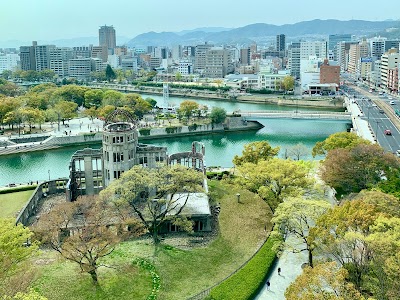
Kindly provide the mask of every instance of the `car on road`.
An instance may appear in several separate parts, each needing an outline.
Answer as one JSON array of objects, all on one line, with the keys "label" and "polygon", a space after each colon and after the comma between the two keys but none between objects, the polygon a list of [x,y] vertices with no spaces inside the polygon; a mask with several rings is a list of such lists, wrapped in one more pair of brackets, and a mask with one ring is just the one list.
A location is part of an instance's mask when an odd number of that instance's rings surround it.
[{"label": "car on road", "polygon": [[389,100],[393,100],[393,97],[389,96],[388,99]]},{"label": "car on road", "polygon": [[384,131],[385,136],[386,135],[392,135],[391,130],[387,129]]},{"label": "car on road", "polygon": [[379,95],[383,95],[383,92],[379,92]]},{"label": "car on road", "polygon": [[379,113],[382,113],[383,115],[384,111],[383,109],[379,109]]},{"label": "car on road", "polygon": [[396,152],[397,157],[400,157],[400,150],[399,148]]},{"label": "car on road", "polygon": [[390,101],[390,105],[395,105],[395,102],[394,101]]}]

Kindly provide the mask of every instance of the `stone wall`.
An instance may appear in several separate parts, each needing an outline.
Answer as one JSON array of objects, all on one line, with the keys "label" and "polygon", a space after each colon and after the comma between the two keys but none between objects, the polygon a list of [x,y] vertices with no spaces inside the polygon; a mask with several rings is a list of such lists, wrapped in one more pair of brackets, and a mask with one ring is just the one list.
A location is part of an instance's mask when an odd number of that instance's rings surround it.
[{"label": "stone wall", "polygon": [[36,214],[39,208],[40,201],[48,195],[65,192],[66,182],[67,184],[68,179],[60,179],[44,182],[38,185],[34,192],[24,207],[20,212],[16,220],[16,224],[21,223],[26,226],[27,226],[29,222],[29,218]]}]

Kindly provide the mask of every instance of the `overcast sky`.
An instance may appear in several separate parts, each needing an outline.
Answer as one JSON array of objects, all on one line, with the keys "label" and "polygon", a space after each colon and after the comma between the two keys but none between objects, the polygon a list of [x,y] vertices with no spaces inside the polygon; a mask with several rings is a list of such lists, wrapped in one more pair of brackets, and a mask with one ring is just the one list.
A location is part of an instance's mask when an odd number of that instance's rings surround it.
[{"label": "overcast sky", "polygon": [[315,19],[331,19],[348,20],[352,19],[367,20],[374,20],[399,19],[398,9],[392,9],[399,6],[399,0],[387,0],[381,3],[370,0],[338,0],[334,1],[314,0],[281,0],[277,1],[259,0],[246,1],[230,0],[199,0],[195,1],[172,0],[164,1],[154,0],[150,1],[130,0],[108,1],[100,0],[1,0],[0,19],[0,41],[13,40],[51,40],[69,38],[97,36],[99,26],[105,24],[114,26],[118,36],[124,36],[132,38],[141,33],[152,31],[158,32],[165,31],[177,31],[202,27],[239,27],[254,23],[264,23],[280,25]]}]

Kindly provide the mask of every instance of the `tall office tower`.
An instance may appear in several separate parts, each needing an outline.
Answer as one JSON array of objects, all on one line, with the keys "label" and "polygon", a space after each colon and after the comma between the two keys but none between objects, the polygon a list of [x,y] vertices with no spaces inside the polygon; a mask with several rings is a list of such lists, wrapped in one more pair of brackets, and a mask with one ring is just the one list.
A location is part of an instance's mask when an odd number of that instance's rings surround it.
[{"label": "tall office tower", "polygon": [[249,47],[248,48],[240,49],[240,64],[243,65],[250,65],[251,55],[251,51]]},{"label": "tall office tower", "polygon": [[385,43],[387,39],[383,37],[375,37],[371,39],[369,39],[370,57],[376,57],[378,60],[385,52]]},{"label": "tall office tower", "polygon": [[103,25],[105,26],[101,26],[99,30],[99,46],[106,46],[108,50],[109,49],[113,49],[116,48],[116,35],[115,30],[113,26],[109,26]]},{"label": "tall office tower", "polygon": [[25,71],[30,70],[35,70],[36,68],[35,49],[36,41],[35,43],[34,41],[32,46],[21,46],[20,49],[20,58],[21,70]]},{"label": "tall office tower", "polygon": [[286,47],[286,38],[284,34],[280,34],[276,36],[276,50],[279,51],[285,51]]},{"label": "tall office tower", "polygon": [[205,68],[206,62],[206,53],[209,49],[213,47],[213,45],[209,44],[206,42],[205,44],[197,45],[195,49],[195,67],[194,65],[195,71],[206,69]]},{"label": "tall office tower", "polygon": [[46,69],[50,69],[50,51],[55,48],[55,45],[41,45],[33,47],[35,48],[36,72],[37,71],[41,71]]},{"label": "tall office tower", "polygon": [[73,47],[74,58],[90,58],[92,54],[92,50],[93,46],[91,45],[89,46]]},{"label": "tall office tower", "polygon": [[296,78],[300,78],[300,50],[301,42],[293,42],[289,45],[288,50],[288,63],[287,68],[290,69],[290,75]]}]

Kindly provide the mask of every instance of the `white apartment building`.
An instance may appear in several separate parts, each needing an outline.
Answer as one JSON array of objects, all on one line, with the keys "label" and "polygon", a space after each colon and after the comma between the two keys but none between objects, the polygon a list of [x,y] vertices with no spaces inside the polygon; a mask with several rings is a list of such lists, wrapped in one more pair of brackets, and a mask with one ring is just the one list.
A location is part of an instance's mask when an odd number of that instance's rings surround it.
[{"label": "white apartment building", "polygon": [[50,51],[55,48],[55,45],[37,45],[34,47],[35,55],[36,67],[36,71],[41,71],[46,69],[50,69]]},{"label": "white apartment building", "polygon": [[1,73],[6,70],[13,71],[15,71],[17,68],[18,64],[20,60],[20,56],[18,54],[12,53],[3,53],[5,54],[0,54],[0,73]]},{"label": "white apartment building", "polygon": [[309,85],[312,84],[319,84],[320,82],[320,66],[323,62],[323,59],[319,57],[315,56],[310,56],[309,59],[305,59],[301,60],[300,77],[301,87],[303,91],[308,90],[309,90]]},{"label": "white apartment building", "polygon": [[300,60],[308,60],[310,56],[315,56],[322,59],[328,58],[328,45],[326,41],[321,41],[303,42],[304,41],[300,42]]},{"label": "white apartment building", "polygon": [[126,70],[130,70],[134,72],[137,72],[138,70],[138,61],[137,57],[124,57],[122,58],[121,59],[121,69],[125,71]]},{"label": "white apartment building", "polygon": [[290,70],[291,77],[292,76],[296,78],[300,78],[300,42],[292,42],[288,47],[288,60],[287,69]]},{"label": "white apartment building", "polygon": [[198,45],[195,48],[195,64],[194,66],[195,72],[201,73],[204,71],[206,63],[206,53],[209,49],[213,47],[213,45],[205,43],[206,44]]},{"label": "white apartment building", "polygon": [[380,86],[381,84],[381,62],[380,60],[376,60],[375,62],[374,60],[373,67],[371,73],[370,80],[370,84],[376,87]]},{"label": "white apartment building", "polygon": [[183,75],[189,75],[193,73],[193,63],[190,61],[184,60],[186,61],[180,61],[178,67],[178,72]]},{"label": "white apartment building", "polygon": [[398,68],[400,61],[400,54],[398,53],[398,49],[390,49],[389,51],[382,55],[381,60],[381,85],[385,87],[388,87],[388,75],[389,69],[391,69]]}]

